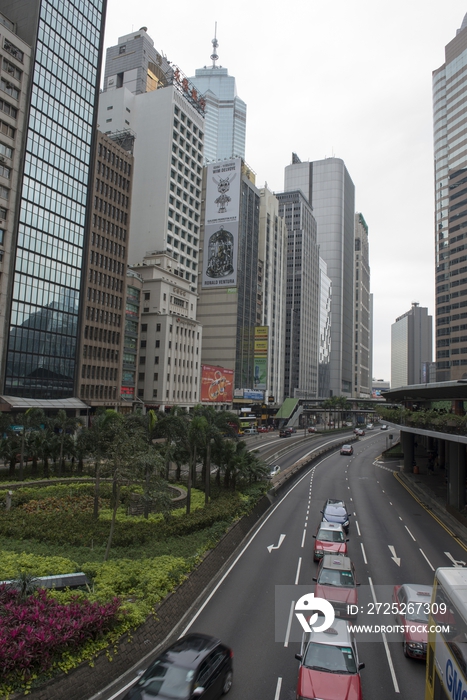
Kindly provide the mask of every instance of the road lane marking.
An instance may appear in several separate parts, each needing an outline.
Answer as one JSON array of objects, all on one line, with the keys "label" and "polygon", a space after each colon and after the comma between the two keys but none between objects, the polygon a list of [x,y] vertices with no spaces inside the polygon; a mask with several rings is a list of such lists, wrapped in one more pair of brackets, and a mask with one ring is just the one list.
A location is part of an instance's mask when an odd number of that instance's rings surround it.
[{"label": "road lane marking", "polygon": [[400,567],[400,565],[401,559],[396,556],[395,547],[391,545],[388,545],[388,549],[389,548],[392,555],[391,557],[396,564]]},{"label": "road lane marking", "polygon": [[268,552],[271,553],[272,550],[279,549],[286,536],[285,534],[281,534],[277,545],[271,545],[267,547]]},{"label": "road lane marking", "polygon": [[[390,670],[393,682],[394,688],[396,693],[400,693],[395,672],[385,633],[382,633],[383,642],[385,647],[388,663]],[[373,584],[371,577],[368,577],[370,588],[372,595],[373,600],[375,605],[377,605],[377,601],[375,592]]]},{"label": "road lane marking", "polygon": [[365,564],[368,564],[363,543],[361,543],[361,547],[364,561]]},{"label": "road lane marking", "polygon": [[423,556],[432,570],[432,571],[436,571],[435,570],[430,561],[429,561],[427,557],[421,548],[420,547],[420,551]]},{"label": "road lane marking", "polygon": [[466,566],[466,562],[459,560],[454,559],[454,557],[448,552],[444,552],[444,553],[452,562],[454,567],[459,568]]},{"label": "road lane marking", "polygon": [[413,541],[416,541],[415,537],[413,535],[410,531],[406,525],[405,528],[411,537]]},{"label": "road lane marking", "polygon": [[298,561],[298,565],[297,570],[295,581],[295,585],[299,584],[298,583],[300,573],[302,558],[300,557]]},{"label": "road lane marking", "polygon": [[391,655],[389,649],[388,644],[385,633],[382,633],[383,641],[386,652],[387,657],[393,682],[395,692],[400,693],[399,687],[398,685],[394,667],[393,664]]},{"label": "road lane marking", "polygon": [[305,529],[303,533],[301,546],[303,549],[305,540],[306,535],[306,531]]},{"label": "road lane marking", "polygon": [[357,530],[358,536],[361,536],[361,533],[359,528],[358,521],[355,521],[356,528]]},{"label": "road lane marking", "polygon": [[[281,505],[286,498],[300,485],[302,481],[309,477],[309,472],[300,477],[297,481],[291,488],[280,500],[266,516],[245,545],[221,577],[210,593],[182,631],[178,638],[185,635],[205,608],[246,551],[267,522]],[[326,455],[325,457],[314,465],[311,470],[313,475],[316,468],[326,461],[330,455]],[[302,542],[302,548],[305,539],[306,531],[304,531]]]},{"label": "road lane marking", "polygon": [[280,677],[278,677],[275,696],[274,695],[274,700],[279,700],[282,682],[282,678]]},{"label": "road lane marking", "polygon": [[292,601],[290,610],[285,639],[284,646],[284,647],[288,647],[288,645],[290,634],[291,626],[293,618],[294,609],[295,603],[295,601]]}]

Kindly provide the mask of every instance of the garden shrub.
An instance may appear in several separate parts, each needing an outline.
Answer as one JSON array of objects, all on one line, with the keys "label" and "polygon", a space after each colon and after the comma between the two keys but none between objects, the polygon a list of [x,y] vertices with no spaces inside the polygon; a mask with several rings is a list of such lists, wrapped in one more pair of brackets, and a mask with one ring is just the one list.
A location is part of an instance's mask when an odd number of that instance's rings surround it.
[{"label": "garden shrub", "polygon": [[16,577],[19,572],[25,572],[30,573],[37,577],[74,573],[80,570],[79,565],[75,562],[62,557],[50,556],[45,557],[23,552],[18,553],[0,550],[0,581],[5,580],[10,580]]},{"label": "garden shrub", "polygon": [[5,586],[0,586],[0,607],[2,611],[0,633],[0,667],[2,671],[0,683],[0,690],[22,687],[38,675],[47,673],[60,659],[65,652],[73,651],[90,641],[100,638],[114,628],[118,621],[120,612],[120,603],[117,599],[105,604],[76,599],[65,605],[58,602],[44,590],[40,590],[20,602],[16,592]]}]

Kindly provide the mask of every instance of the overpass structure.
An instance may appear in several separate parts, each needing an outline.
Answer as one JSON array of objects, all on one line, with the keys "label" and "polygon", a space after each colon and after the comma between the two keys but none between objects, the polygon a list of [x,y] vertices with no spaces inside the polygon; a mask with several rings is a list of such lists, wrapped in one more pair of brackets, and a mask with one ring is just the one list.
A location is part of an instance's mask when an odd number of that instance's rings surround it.
[{"label": "overpass structure", "polygon": [[[454,416],[465,416],[467,403],[467,380],[454,381],[405,386],[385,392],[384,397],[387,403],[416,411],[430,410],[444,404],[442,410],[446,419],[442,427],[438,425],[439,421],[433,420],[431,426],[428,422],[422,427],[410,425],[410,421],[402,420],[394,423],[400,428],[400,438],[403,455],[403,471],[413,471],[415,459],[415,446],[424,448],[428,457],[434,460],[441,470],[445,470],[447,482],[447,505],[459,511],[463,510],[467,504],[466,491],[467,465],[467,429],[454,420]],[[448,419],[453,416],[452,422]]]}]

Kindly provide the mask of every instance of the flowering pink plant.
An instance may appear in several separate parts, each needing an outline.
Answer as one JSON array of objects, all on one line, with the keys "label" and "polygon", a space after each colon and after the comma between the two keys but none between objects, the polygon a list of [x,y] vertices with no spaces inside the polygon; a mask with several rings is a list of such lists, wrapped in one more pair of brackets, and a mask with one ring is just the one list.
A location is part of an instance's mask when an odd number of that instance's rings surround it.
[{"label": "flowering pink plant", "polygon": [[42,588],[22,601],[15,590],[3,584],[0,588],[0,677],[26,680],[33,674],[47,672],[55,661],[66,651],[74,650],[89,641],[97,639],[112,629],[118,620],[120,601],[115,598],[112,602],[105,604],[74,599],[69,604],[60,604]]}]

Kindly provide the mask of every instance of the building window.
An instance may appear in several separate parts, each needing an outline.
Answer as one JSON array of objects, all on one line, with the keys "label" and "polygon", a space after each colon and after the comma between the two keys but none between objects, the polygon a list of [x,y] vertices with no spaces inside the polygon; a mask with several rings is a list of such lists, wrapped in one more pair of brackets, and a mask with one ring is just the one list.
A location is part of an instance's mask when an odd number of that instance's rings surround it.
[{"label": "building window", "polygon": [[159,356],[155,356],[154,361],[154,362],[156,365],[159,364]]}]

